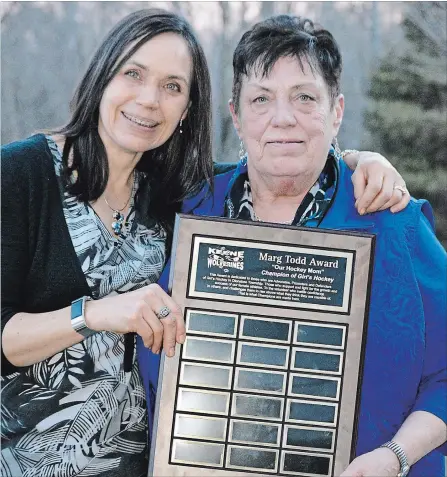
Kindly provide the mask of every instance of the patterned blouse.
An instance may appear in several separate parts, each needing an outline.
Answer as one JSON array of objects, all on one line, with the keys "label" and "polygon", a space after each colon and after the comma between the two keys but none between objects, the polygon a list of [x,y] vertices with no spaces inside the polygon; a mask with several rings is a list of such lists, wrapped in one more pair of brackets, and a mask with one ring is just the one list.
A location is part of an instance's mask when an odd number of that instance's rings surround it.
[{"label": "patterned blouse", "polygon": [[[338,171],[336,165],[337,158],[334,149],[331,147],[326,164],[318,179],[305,196],[298,208],[290,225],[301,226],[319,225],[330,205],[336,189]],[[241,161],[238,175],[232,179],[227,196],[225,204],[225,216],[231,218],[255,221],[259,220],[254,211],[251,188],[248,176],[247,163],[247,156],[244,156]]]},{"label": "patterned blouse", "polygon": [[[144,390],[135,357],[129,373],[124,370],[124,336],[110,332],[99,332],[43,361],[34,365],[25,373],[16,373],[12,384],[16,387],[18,399],[12,403],[2,403],[2,411],[14,416],[24,412],[34,413],[39,417],[34,428],[20,429],[20,435],[9,449],[3,449],[1,475],[12,477],[80,477],[95,476],[108,477],[147,476],[147,414]],[[57,146],[51,138],[47,137],[59,183],[64,215],[72,242],[93,297],[99,299],[109,295],[127,292],[158,281],[166,256],[166,233],[159,225],[150,230],[139,224],[132,197],[124,233],[114,238],[91,207],[65,192],[61,179],[62,159]],[[144,174],[136,172],[134,186],[134,192]]]}]

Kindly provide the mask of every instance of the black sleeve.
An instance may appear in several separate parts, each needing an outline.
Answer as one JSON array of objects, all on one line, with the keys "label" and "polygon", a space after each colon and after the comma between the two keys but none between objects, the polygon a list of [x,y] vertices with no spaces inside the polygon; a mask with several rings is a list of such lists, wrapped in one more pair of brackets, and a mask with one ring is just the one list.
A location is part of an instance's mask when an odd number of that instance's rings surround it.
[{"label": "black sleeve", "polygon": [[[1,330],[3,336],[3,330],[7,322],[17,313],[21,311],[25,289],[26,276],[30,267],[28,218],[29,210],[29,174],[26,167],[26,163],[20,153],[17,154],[17,146],[9,145],[1,148]],[[7,360],[2,350],[1,355],[2,375],[10,374],[18,369]]]}]

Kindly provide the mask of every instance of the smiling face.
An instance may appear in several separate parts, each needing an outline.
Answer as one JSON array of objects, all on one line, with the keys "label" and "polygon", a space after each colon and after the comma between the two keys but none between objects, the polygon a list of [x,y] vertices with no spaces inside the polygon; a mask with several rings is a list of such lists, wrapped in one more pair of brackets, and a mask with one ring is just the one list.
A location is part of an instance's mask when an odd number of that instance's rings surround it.
[{"label": "smiling face", "polygon": [[108,152],[141,153],[158,147],[166,142],[174,132],[180,121],[186,117],[189,100],[189,94],[192,77],[192,58],[187,44],[181,36],[173,33],[163,33],[146,42],[129,58],[110,82],[105,90],[100,103],[98,130],[101,138]]},{"label": "smiling face", "polygon": [[313,72],[305,59],[302,60],[303,69],[297,59],[292,57],[281,57],[274,65],[269,75],[265,77],[253,72],[243,80],[240,96],[238,115],[234,110],[234,106],[230,105],[235,127],[247,150],[249,174],[256,174],[273,178],[295,178],[299,177],[311,186],[323,169],[332,140],[336,135],[340,126],[343,113],[344,103],[342,94],[335,100],[332,106],[327,86],[319,73]]}]

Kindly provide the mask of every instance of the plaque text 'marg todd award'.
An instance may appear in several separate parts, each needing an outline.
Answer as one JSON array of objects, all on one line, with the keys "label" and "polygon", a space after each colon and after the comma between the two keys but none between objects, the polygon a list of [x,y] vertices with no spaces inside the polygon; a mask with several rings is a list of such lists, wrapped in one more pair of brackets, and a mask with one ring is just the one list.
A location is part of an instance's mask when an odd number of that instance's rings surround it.
[{"label": "plaque text 'marg todd award'", "polygon": [[319,229],[284,227],[219,219],[208,219],[182,215],[177,220],[170,282],[174,300],[185,309],[187,338],[176,358],[162,359],[151,453],[150,476],[246,476],[255,474],[324,477],[340,475],[351,460],[356,437],[356,414],[358,410],[374,239],[371,235],[332,232]]}]

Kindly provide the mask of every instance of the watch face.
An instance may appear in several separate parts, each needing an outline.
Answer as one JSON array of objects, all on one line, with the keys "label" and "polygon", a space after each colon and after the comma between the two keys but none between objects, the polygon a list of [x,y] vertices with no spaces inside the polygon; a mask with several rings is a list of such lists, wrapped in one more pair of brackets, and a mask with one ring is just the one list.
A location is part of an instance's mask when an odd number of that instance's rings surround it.
[{"label": "watch face", "polygon": [[83,297],[72,302],[71,307],[71,319],[77,318],[83,314],[83,310],[84,302]]}]

